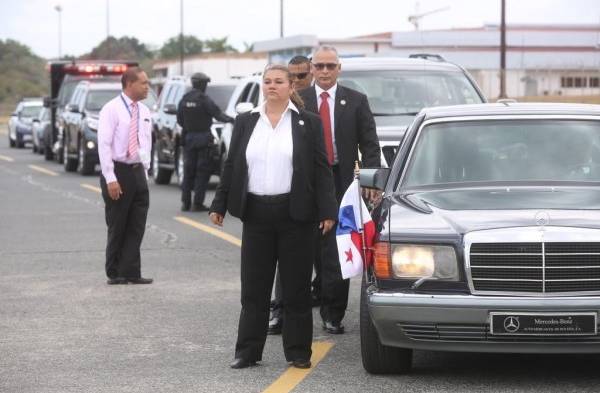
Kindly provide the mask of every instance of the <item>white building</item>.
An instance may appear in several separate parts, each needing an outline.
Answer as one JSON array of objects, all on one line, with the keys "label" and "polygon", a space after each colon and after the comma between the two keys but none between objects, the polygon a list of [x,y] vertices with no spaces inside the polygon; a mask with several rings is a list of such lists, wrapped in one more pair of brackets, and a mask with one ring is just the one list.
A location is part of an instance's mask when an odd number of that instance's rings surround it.
[{"label": "white building", "polygon": [[[553,95],[580,96],[600,94],[600,25],[508,25],[506,35],[506,80],[507,96],[514,97]],[[306,35],[254,43],[255,50],[268,52],[270,61],[284,62],[295,54],[309,55],[318,45],[334,45],[342,56],[407,56],[412,53],[433,53],[441,55],[447,60],[461,65],[470,71],[486,95],[491,98],[499,96],[500,40],[500,30],[498,25],[487,25],[480,28],[474,28],[421,31],[391,32],[345,39],[324,39]]]},{"label": "white building", "polygon": [[[210,77],[212,82],[222,82],[234,78],[241,78],[263,70],[267,63],[268,57],[266,53],[256,52],[248,53],[205,53],[197,55],[185,57],[183,64],[183,75],[189,76],[196,72],[202,72],[206,74]],[[168,77],[176,75],[182,75],[180,65],[180,59],[174,59],[170,60],[166,60],[156,63],[153,67],[154,74],[153,83],[160,84]]]}]

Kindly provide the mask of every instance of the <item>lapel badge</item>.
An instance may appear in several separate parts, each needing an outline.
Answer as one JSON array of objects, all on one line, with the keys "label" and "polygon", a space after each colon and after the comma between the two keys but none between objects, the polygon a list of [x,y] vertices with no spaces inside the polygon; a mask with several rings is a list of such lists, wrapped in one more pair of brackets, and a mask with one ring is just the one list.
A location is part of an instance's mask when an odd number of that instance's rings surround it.
[{"label": "lapel badge", "polygon": [[303,126],[304,125],[304,121],[303,120],[299,120],[298,124],[299,122],[299,125]]},{"label": "lapel badge", "polygon": [[346,103],[346,102],[343,98],[340,102],[341,105],[345,105]]}]

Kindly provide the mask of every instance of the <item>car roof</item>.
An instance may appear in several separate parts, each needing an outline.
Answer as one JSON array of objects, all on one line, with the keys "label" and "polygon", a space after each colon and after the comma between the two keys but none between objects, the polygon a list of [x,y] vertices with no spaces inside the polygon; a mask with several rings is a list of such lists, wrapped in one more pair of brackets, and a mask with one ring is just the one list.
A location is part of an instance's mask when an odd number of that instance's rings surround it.
[{"label": "car roof", "polygon": [[443,61],[435,61],[418,58],[386,57],[355,57],[351,58],[341,58],[340,62],[342,66],[342,72],[347,71],[378,70],[400,70],[415,71],[420,70],[454,72],[462,72],[461,68],[455,64]]},{"label": "car roof", "polygon": [[593,116],[600,116],[600,105],[586,104],[560,103],[508,103],[494,103],[463,105],[445,106],[428,108],[424,108],[421,112],[428,119],[451,117],[492,116],[531,115],[540,115]]},{"label": "car roof", "polygon": [[37,99],[28,99],[26,100],[21,102],[21,103],[24,107],[33,106],[43,106],[43,102],[41,99],[35,100]]},{"label": "car roof", "polygon": [[82,81],[77,85],[87,85],[90,91],[91,90],[119,90],[123,89],[121,83],[105,81],[93,81],[85,80],[87,81]]}]

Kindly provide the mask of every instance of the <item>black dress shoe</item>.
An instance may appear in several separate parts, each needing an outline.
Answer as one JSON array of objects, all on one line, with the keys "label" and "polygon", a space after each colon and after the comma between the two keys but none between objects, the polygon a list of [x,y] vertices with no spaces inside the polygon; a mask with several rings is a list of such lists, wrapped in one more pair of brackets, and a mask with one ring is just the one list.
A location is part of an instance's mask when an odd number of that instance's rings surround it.
[{"label": "black dress shoe", "polygon": [[129,283],[134,284],[151,284],[153,283],[153,279],[151,278],[145,278],[139,277],[141,278],[128,278],[125,280]]},{"label": "black dress shoe", "polygon": [[343,334],[344,332],[344,326],[340,323],[342,322],[337,322],[323,321],[323,329],[327,332],[331,334]]},{"label": "black dress shoe", "polygon": [[107,280],[107,284],[110,285],[120,285],[127,284],[127,280],[124,278],[120,277],[116,277],[114,278],[110,278]]},{"label": "black dress shoe", "polygon": [[295,360],[293,361],[292,362],[292,366],[296,368],[305,369],[309,369],[311,366],[311,361],[309,360]]},{"label": "black dress shoe", "polygon": [[267,333],[269,335],[278,335],[282,333],[282,326],[283,322],[282,318],[278,317],[273,317],[269,322]]},{"label": "black dress shoe", "polygon": [[191,206],[191,211],[196,212],[200,212],[209,211],[209,208],[206,206],[202,204],[200,205],[195,204]]},{"label": "black dress shoe", "polygon": [[249,367],[254,366],[255,366],[257,362],[248,360],[241,358],[236,358],[230,365],[231,368],[236,369],[240,369]]},{"label": "black dress shoe", "polygon": [[183,203],[181,206],[181,211],[189,211],[190,209],[190,204]]}]

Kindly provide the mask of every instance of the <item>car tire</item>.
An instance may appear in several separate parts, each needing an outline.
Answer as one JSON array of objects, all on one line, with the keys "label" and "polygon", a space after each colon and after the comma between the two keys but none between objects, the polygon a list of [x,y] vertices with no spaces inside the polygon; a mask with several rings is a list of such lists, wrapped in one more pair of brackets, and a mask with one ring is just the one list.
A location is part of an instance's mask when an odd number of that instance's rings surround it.
[{"label": "car tire", "polygon": [[64,146],[62,150],[63,154],[62,153],[63,158],[62,160],[65,172],[75,172],[78,166],[78,160],[76,159],[70,158],[68,155],[68,149]]},{"label": "car tire", "polygon": [[32,146],[32,153],[37,153],[38,151],[38,149],[35,143],[33,143]]},{"label": "car tire", "polygon": [[152,149],[151,163],[152,171],[152,176],[155,184],[164,185],[169,184],[172,176],[172,170],[167,169],[159,167],[159,160],[158,153],[154,147]]},{"label": "car tire", "polygon": [[16,147],[19,148],[24,148],[25,146],[25,144],[23,140],[23,136],[18,133],[16,133]]},{"label": "car tire", "polygon": [[360,309],[360,334],[362,361],[364,369],[371,374],[404,374],[410,371],[412,364],[412,349],[391,347],[382,345],[379,339],[377,331],[373,323],[368,309],[367,284],[363,274],[361,290]]},{"label": "car tire", "polygon": [[80,139],[78,150],[77,170],[80,174],[85,176],[87,175],[91,175],[94,173],[95,165],[91,161],[89,155],[85,150],[85,146],[86,142],[84,139]]},{"label": "car tire", "polygon": [[180,188],[183,186],[183,183],[185,175],[185,171],[183,148],[179,145],[176,150],[176,170],[177,182]]},{"label": "car tire", "polygon": [[10,132],[9,130],[8,136],[9,144],[10,148],[14,148],[16,147],[16,143],[10,136]]},{"label": "car tire", "polygon": [[54,157],[51,146],[49,143],[45,142],[43,151],[44,157],[46,161],[52,161]]}]

